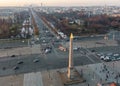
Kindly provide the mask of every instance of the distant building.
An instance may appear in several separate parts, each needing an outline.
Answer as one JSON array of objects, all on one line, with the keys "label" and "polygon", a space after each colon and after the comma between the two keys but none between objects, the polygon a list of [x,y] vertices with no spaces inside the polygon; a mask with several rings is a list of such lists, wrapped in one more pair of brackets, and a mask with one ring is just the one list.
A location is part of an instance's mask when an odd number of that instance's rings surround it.
[{"label": "distant building", "polygon": [[83,25],[84,23],[84,21],[79,19],[77,19],[76,18],[75,23],[79,25]]},{"label": "distant building", "polygon": [[116,14],[111,14],[112,17],[120,17],[120,13]]},{"label": "distant building", "polygon": [[26,20],[23,22],[23,26],[21,30],[21,37],[23,38],[27,38],[33,35],[33,30],[29,21],[30,20]]}]

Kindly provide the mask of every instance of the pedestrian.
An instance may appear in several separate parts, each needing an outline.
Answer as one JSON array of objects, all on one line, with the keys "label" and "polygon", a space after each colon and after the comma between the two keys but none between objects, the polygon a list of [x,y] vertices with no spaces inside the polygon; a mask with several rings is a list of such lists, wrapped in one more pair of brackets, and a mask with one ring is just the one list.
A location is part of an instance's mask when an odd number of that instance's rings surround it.
[{"label": "pedestrian", "polygon": [[120,77],[120,73],[118,73],[119,78]]},{"label": "pedestrian", "polygon": [[109,74],[109,70],[107,73]]},{"label": "pedestrian", "polygon": [[114,73],[115,72],[112,72],[112,76]]},{"label": "pedestrian", "polygon": [[88,69],[88,64],[87,67]]},{"label": "pedestrian", "polygon": [[83,76],[83,70],[81,68],[81,76]]},{"label": "pedestrian", "polygon": [[107,81],[107,78],[104,80]]},{"label": "pedestrian", "polygon": [[94,69],[97,70],[97,67]]},{"label": "pedestrian", "polygon": [[107,68],[104,69],[107,71]]},{"label": "pedestrian", "polygon": [[104,65],[103,68],[106,69],[106,65]]},{"label": "pedestrian", "polygon": [[102,69],[102,73],[103,72],[106,70]]},{"label": "pedestrian", "polygon": [[108,80],[108,75],[106,73],[106,77]]}]

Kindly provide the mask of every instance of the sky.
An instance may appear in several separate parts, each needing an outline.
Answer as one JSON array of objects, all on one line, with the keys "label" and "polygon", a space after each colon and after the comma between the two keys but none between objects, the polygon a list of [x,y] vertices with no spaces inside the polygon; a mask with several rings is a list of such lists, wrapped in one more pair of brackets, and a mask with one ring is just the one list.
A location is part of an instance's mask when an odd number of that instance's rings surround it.
[{"label": "sky", "polygon": [[101,6],[104,6],[105,4],[109,6],[109,5],[120,6],[120,0],[0,0],[0,6],[21,6],[33,4],[36,5],[41,5],[42,2],[43,6],[99,6],[97,5]]}]

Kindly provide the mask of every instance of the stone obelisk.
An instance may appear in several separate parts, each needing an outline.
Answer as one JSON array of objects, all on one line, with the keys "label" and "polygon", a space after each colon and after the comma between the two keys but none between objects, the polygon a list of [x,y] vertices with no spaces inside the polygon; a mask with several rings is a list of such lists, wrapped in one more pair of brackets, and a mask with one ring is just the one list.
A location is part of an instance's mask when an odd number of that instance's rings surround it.
[{"label": "stone obelisk", "polygon": [[71,32],[70,38],[69,51],[69,62],[67,75],[69,79],[72,78],[73,74],[74,73],[72,73],[74,69],[73,68],[73,34]]},{"label": "stone obelisk", "polygon": [[69,60],[68,65],[67,72],[59,72],[61,79],[63,83],[63,84],[68,85],[70,85],[74,83],[74,84],[77,83],[81,83],[85,81],[83,78],[82,76],[81,78],[81,76],[74,66],[73,57],[73,35],[71,32],[70,38],[69,51]]}]

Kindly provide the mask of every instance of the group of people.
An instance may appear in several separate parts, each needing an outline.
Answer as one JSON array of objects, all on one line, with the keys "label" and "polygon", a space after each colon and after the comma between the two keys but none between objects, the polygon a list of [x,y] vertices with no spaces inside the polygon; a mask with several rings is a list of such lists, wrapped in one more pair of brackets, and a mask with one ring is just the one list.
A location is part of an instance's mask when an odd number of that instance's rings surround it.
[{"label": "group of people", "polygon": [[[113,62],[111,63],[105,64],[104,62],[101,67],[101,70],[98,72],[103,73],[105,74],[105,78],[103,79],[104,78],[100,78],[100,82],[103,82],[101,81],[105,80],[105,82],[110,82],[110,81],[119,83],[118,82],[118,81],[120,77],[120,73],[119,72],[114,70],[115,66],[115,62]],[[109,65],[112,64],[112,66]],[[111,68],[110,69],[110,67],[111,67]]]}]

